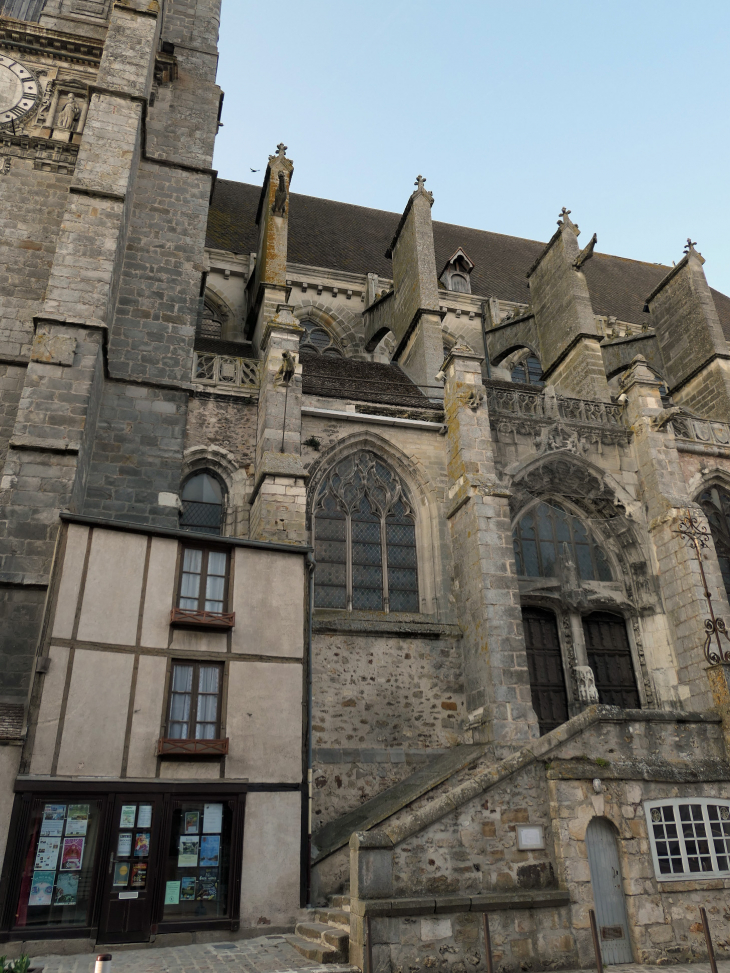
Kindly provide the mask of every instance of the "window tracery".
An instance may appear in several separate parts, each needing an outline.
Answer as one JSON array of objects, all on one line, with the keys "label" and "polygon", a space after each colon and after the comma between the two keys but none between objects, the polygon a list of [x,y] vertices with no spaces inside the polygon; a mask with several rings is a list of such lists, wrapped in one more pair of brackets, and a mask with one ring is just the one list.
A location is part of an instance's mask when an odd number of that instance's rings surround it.
[{"label": "window tracery", "polygon": [[534,355],[529,355],[528,357],[514,364],[511,373],[511,381],[532,385],[538,387],[544,387],[544,382],[542,379],[542,367],[538,358]]},{"label": "window tracery", "polygon": [[702,493],[698,500],[708,520],[718,559],[725,588],[730,599],[730,493],[718,486],[713,486]]},{"label": "window tracery", "polygon": [[204,305],[200,328],[200,337],[205,338],[220,339],[222,336],[223,320],[221,315],[206,298]]},{"label": "window tracery", "polygon": [[342,357],[342,351],[333,337],[324,327],[309,319],[305,319],[298,322],[305,332],[300,341],[300,352],[327,356]]},{"label": "window tracery", "polygon": [[368,451],[362,450],[336,463],[318,490],[313,507],[313,533],[317,566],[315,573],[315,608],[403,612],[419,612],[419,602],[415,531],[415,519],[408,497],[398,476]]},{"label": "window tracery", "polygon": [[527,577],[553,577],[557,575],[556,565],[562,554],[563,545],[567,544],[581,581],[613,581],[613,575],[605,554],[580,519],[568,513],[560,505],[541,502],[523,515],[513,530],[513,541],[518,574]]}]

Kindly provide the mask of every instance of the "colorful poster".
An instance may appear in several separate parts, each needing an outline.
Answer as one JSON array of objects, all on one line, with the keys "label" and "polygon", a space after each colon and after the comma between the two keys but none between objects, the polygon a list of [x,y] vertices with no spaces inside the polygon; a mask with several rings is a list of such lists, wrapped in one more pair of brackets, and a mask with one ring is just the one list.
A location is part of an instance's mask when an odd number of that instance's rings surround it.
[{"label": "colorful poster", "polygon": [[166,881],[165,900],[164,905],[175,905],[179,904],[181,887],[181,881]]},{"label": "colorful poster", "polygon": [[218,897],[218,873],[217,869],[202,869],[200,875],[197,887],[196,899],[202,901],[215,901]]},{"label": "colorful poster", "polygon": [[66,836],[86,836],[89,818],[89,804],[83,804],[81,805],[69,805],[68,809],[66,829]]},{"label": "colorful poster", "polygon": [[220,836],[216,835],[204,835],[201,840],[200,853],[200,866],[212,866],[217,867],[219,863]]},{"label": "colorful poster", "polygon": [[58,860],[61,844],[61,838],[54,836],[40,836],[38,844],[34,866],[34,870],[56,870],[58,866]]},{"label": "colorful poster", "polygon": [[137,821],[137,828],[151,828],[152,820],[152,805],[140,805],[138,810]]},{"label": "colorful poster", "polygon": [[114,870],[114,878],[113,885],[116,887],[126,887],[128,884],[130,872],[130,865],[126,862],[116,862]]},{"label": "colorful poster", "polygon": [[120,832],[118,838],[117,857],[122,858],[130,856],[132,852],[132,832]]},{"label": "colorful poster", "polygon": [[75,874],[59,874],[56,886],[56,890],[54,904],[66,906],[71,905],[76,905],[77,901],[79,876]]},{"label": "colorful poster", "polygon": [[205,804],[204,809],[203,832],[207,834],[219,834],[222,829],[222,820],[223,804]]},{"label": "colorful poster", "polygon": [[178,867],[195,867],[198,863],[199,838],[190,836],[181,836],[179,840],[179,848]]},{"label": "colorful poster", "polygon": [[45,805],[41,830],[41,835],[62,835],[63,829],[66,813],[66,805]]},{"label": "colorful poster", "polygon": [[136,834],[134,853],[134,857],[146,857],[149,855],[150,845],[150,832],[141,832]]},{"label": "colorful poster", "polygon": [[181,883],[180,900],[194,900],[195,896],[195,891],[196,881],[195,877],[189,876],[191,877],[183,877]]},{"label": "colorful poster", "polygon": [[64,871],[76,871],[81,869],[85,839],[73,837],[64,839],[62,849],[61,864],[60,868]]},{"label": "colorful poster", "polygon": [[145,888],[146,886],[147,869],[148,867],[147,863],[134,863],[132,866],[131,881],[131,888]]},{"label": "colorful poster", "polygon": [[38,871],[33,873],[32,881],[28,903],[28,906],[46,906],[51,904],[55,878],[55,871]]},{"label": "colorful poster", "polygon": [[195,811],[189,811],[184,813],[184,828],[183,830],[184,834],[197,834],[199,830],[199,812]]},{"label": "colorful poster", "polygon": [[136,816],[136,805],[126,805],[121,807],[121,811],[119,827],[123,829],[130,828],[134,828]]}]

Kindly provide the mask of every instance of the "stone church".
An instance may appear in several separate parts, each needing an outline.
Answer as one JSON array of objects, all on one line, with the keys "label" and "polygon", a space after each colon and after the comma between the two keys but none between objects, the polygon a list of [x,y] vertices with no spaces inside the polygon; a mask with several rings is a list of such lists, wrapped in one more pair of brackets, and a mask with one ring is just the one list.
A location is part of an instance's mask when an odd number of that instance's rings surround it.
[{"label": "stone church", "polygon": [[261,187],[219,179],[211,167],[223,96],[216,79],[220,0],[0,0],[0,858],[0,938],[5,955],[84,951],[103,943],[172,944],[284,935],[308,957],[391,973],[485,969],[485,914],[497,973],[594,966],[591,909],[604,962],[674,963],[706,957],[699,909],[705,907],[718,956],[730,957],[730,605],[730,299],[708,287],[699,246],[690,238],[672,267],[605,255],[565,206],[539,242],[438,222],[438,188],[419,175],[404,191],[402,215],[292,193],[296,149],[273,145]]}]

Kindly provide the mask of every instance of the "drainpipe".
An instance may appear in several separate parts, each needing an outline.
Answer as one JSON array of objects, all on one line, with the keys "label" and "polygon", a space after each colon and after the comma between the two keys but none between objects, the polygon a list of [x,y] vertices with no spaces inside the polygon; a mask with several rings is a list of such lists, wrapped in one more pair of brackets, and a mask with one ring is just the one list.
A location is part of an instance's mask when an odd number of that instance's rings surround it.
[{"label": "drainpipe", "polygon": [[313,809],[313,675],[312,642],[314,599],[314,573],[316,565],[314,554],[310,551],[306,557],[306,563],[309,574],[309,604],[307,634],[307,791],[308,795],[307,820],[307,860],[306,893],[307,907],[311,907],[312,877],[312,831]]},{"label": "drainpipe", "polygon": [[488,302],[482,302],[482,334],[487,376],[487,380],[491,380],[491,371],[490,362],[487,344],[486,331],[486,320],[487,316]]}]

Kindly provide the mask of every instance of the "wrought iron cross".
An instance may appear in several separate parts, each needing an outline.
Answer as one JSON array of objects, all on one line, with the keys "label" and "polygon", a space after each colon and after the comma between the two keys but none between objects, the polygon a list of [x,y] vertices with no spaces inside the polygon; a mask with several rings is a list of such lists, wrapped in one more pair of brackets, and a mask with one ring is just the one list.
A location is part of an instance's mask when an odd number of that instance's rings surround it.
[{"label": "wrought iron cross", "polygon": [[[730,648],[724,652],[720,640],[721,635],[730,642],[730,638],[723,619],[715,617],[702,559],[702,550],[709,545],[710,535],[708,529],[697,521],[689,510],[687,515],[680,519],[678,533],[686,539],[693,546],[699,565],[705,596],[707,600],[710,617],[704,620],[705,638],[703,649],[708,664],[713,666],[726,662],[730,662]],[[714,636],[716,648],[712,645]]]},{"label": "wrought iron cross", "polygon": [[417,186],[419,191],[424,191],[424,185],[427,180],[419,174],[414,185]]}]

